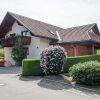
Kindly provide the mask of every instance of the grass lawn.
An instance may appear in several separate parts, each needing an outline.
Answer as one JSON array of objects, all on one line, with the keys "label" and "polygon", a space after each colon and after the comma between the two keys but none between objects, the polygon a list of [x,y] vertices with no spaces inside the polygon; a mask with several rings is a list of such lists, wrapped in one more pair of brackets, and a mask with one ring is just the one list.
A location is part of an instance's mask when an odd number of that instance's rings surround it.
[{"label": "grass lawn", "polygon": [[2,48],[0,50],[0,57],[4,57],[4,52]]}]

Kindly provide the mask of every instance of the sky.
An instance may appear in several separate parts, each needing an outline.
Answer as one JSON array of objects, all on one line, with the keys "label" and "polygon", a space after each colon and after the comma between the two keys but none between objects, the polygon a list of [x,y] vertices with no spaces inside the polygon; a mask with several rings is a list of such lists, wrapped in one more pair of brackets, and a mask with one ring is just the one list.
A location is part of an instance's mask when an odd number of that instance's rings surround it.
[{"label": "sky", "polygon": [[32,18],[38,20],[51,24],[64,28],[74,27],[76,26],[88,24],[95,23],[97,23],[99,27],[99,31],[100,29],[100,0],[1,0],[0,5],[0,21],[1,23],[4,17],[8,10],[9,11],[15,13]]}]

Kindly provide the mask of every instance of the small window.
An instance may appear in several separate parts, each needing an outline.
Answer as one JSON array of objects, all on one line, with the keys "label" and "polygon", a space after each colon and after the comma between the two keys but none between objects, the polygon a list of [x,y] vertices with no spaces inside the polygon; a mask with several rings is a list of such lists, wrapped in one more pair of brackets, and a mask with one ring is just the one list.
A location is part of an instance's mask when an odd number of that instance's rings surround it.
[{"label": "small window", "polygon": [[30,36],[30,32],[28,31],[22,31],[21,34],[23,36]]}]

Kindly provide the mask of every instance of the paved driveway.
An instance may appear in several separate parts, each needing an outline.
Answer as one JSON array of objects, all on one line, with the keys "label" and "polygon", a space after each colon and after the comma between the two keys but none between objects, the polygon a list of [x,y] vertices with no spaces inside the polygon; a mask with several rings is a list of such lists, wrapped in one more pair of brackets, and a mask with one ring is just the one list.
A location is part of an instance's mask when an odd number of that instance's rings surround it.
[{"label": "paved driveway", "polygon": [[9,68],[0,68],[0,100],[100,100],[99,95],[95,93],[86,91],[78,90],[80,89],[75,89],[69,86],[55,82],[48,80],[46,79],[48,78],[41,77],[43,78],[38,77],[34,77],[20,78],[19,77],[17,74],[21,72],[21,68],[11,67]]}]

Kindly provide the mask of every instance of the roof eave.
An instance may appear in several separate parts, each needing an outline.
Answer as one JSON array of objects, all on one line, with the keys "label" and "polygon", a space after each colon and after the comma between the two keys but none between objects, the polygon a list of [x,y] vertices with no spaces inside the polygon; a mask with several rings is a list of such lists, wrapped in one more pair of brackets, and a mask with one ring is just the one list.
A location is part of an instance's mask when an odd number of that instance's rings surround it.
[{"label": "roof eave", "polygon": [[[17,21],[24,26],[27,30],[31,32],[32,36],[41,37],[41,38],[52,39],[59,40],[57,38],[49,37],[37,35],[33,33],[30,29],[25,26],[27,25],[23,25],[25,24],[19,20],[9,12],[7,12],[7,13],[1,24],[2,25],[4,21],[7,16],[10,16],[16,20],[14,21]],[[5,35],[6,35],[6,34],[5,33]]]}]

